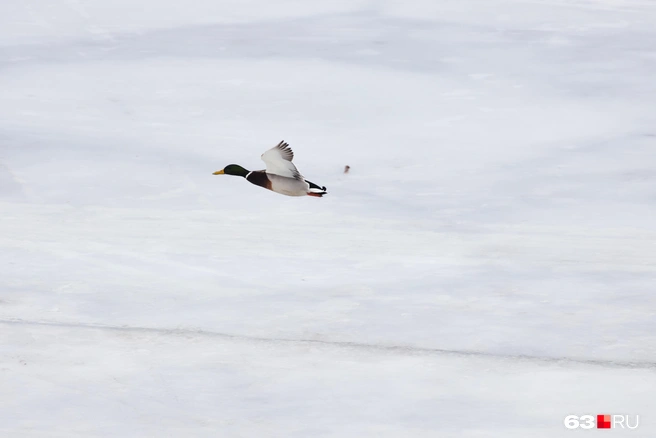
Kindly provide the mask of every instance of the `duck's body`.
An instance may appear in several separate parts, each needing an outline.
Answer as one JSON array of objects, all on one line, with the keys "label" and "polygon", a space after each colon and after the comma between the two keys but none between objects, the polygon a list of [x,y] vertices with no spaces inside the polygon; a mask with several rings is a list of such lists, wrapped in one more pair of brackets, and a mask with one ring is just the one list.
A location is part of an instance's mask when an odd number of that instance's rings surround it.
[{"label": "duck's body", "polygon": [[278,145],[262,154],[262,158],[266,165],[266,170],[253,171],[249,171],[241,166],[233,164],[227,166],[223,169],[213,173],[216,175],[225,174],[238,176],[242,176],[251,183],[284,195],[291,196],[310,196],[321,197],[327,193],[325,187],[321,187],[307,180],[300,174],[295,166],[292,162],[293,156],[293,152],[287,143],[281,141]]},{"label": "duck's body", "polygon": [[[301,181],[296,179],[286,177],[275,174],[271,174],[264,171],[252,171],[247,174],[246,179],[253,184],[266,188],[275,192],[289,196],[322,196],[326,193],[324,188],[318,186],[305,180]],[[311,191],[312,188],[320,190],[319,192]]]}]

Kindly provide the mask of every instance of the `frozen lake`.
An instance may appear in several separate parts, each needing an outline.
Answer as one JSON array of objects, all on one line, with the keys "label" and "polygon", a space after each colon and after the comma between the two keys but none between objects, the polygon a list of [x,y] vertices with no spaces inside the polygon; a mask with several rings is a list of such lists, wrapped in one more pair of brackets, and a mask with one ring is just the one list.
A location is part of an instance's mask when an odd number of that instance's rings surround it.
[{"label": "frozen lake", "polygon": [[[4,0],[0,6],[0,437],[553,437],[585,434],[564,428],[566,415],[625,414],[641,416],[638,430],[613,429],[612,436],[656,437],[656,3],[644,0],[516,0],[299,2],[252,0],[235,3],[194,0],[171,2]],[[265,191],[239,178],[211,174],[233,162],[252,170],[265,168],[260,155],[283,139],[291,143],[300,172],[329,190],[326,198],[292,198]]]}]

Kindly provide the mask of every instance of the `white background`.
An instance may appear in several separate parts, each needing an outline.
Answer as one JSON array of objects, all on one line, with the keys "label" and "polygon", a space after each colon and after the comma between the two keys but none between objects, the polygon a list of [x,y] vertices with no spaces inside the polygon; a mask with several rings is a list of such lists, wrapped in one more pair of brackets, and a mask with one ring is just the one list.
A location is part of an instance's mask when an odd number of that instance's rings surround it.
[{"label": "white background", "polygon": [[[552,437],[594,433],[565,429],[566,414],[640,414],[639,430],[603,432],[615,436],[655,436],[656,428],[656,3],[644,0],[536,1],[500,0],[276,2],[250,1],[5,0],[0,3],[0,435],[10,437]],[[309,180],[329,188],[323,199],[284,197],[214,171],[234,162],[252,170],[264,168],[259,155],[283,139],[291,143],[299,169]]]}]

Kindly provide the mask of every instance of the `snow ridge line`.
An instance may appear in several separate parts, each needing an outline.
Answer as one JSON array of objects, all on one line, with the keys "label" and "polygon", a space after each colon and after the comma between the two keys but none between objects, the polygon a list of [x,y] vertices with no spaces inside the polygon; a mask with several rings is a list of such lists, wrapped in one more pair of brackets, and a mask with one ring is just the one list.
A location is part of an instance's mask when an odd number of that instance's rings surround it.
[{"label": "snow ridge line", "polygon": [[587,365],[608,368],[633,369],[645,369],[656,370],[656,362],[644,361],[620,361],[566,357],[555,357],[524,355],[508,355],[471,350],[461,350],[411,346],[376,344],[360,342],[264,337],[215,332],[201,329],[183,328],[172,329],[152,327],[126,326],[118,326],[89,323],[73,323],[50,321],[29,321],[18,319],[0,319],[0,324],[23,326],[38,326],[126,332],[149,333],[157,335],[199,336],[221,338],[228,340],[258,343],[301,345],[312,345],[365,350],[412,355],[438,355],[460,357],[489,358],[503,360],[515,360],[539,364],[570,364]]}]

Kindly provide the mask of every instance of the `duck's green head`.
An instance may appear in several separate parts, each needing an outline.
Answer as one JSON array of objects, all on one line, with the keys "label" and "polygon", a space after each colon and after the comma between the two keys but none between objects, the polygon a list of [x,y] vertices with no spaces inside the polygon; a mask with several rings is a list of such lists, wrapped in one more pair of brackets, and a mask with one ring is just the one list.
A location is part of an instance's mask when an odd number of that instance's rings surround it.
[{"label": "duck's green head", "polygon": [[245,177],[249,172],[249,171],[242,167],[238,165],[234,164],[230,164],[223,169],[215,172],[212,174],[217,175],[224,175],[222,174],[231,175]]}]

